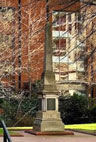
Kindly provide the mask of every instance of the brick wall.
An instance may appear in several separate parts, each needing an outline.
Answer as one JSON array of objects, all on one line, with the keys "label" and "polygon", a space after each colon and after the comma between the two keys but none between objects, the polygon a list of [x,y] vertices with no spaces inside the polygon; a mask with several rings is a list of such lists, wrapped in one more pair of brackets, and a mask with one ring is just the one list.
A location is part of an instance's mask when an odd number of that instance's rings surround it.
[{"label": "brick wall", "polygon": [[[14,26],[14,38],[15,36],[13,54],[14,55],[12,59],[14,62],[14,73],[12,79],[13,79],[17,89],[19,80],[18,76],[18,72],[21,72],[19,73],[21,80],[21,88],[22,88],[24,83],[29,82],[29,80],[32,82],[41,78],[41,75],[43,71],[44,61],[44,49],[45,31],[46,11],[45,0],[39,0],[41,1],[33,0],[21,0],[21,6],[19,10],[21,11],[21,15],[19,18],[18,5],[18,0],[7,0],[6,3],[0,5],[3,6],[10,7],[14,7],[15,9],[15,18],[13,28]],[[79,9],[79,3],[77,2],[75,3],[69,0],[52,0],[47,4],[49,4],[50,14],[50,23],[52,20],[52,18],[51,14],[53,10],[61,10],[61,9],[65,11],[74,11]],[[20,21],[17,19],[20,18]],[[20,39],[20,43],[19,41]],[[20,62],[20,66],[19,64]]]}]

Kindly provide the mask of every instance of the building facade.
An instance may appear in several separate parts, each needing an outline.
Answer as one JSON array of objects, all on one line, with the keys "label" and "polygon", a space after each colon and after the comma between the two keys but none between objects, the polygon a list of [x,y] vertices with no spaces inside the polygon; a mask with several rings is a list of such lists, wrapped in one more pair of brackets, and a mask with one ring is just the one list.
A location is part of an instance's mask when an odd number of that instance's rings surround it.
[{"label": "building facade", "polygon": [[[40,80],[42,75],[44,64],[44,42],[45,38],[46,14],[46,0],[15,0],[14,2],[11,0],[2,0],[0,3],[0,32],[1,30],[0,37],[1,41],[0,45],[1,55],[0,59],[2,64],[0,64],[0,68],[1,80],[4,83],[9,84],[15,86],[17,90],[24,89],[29,89],[32,83],[36,80]],[[80,5],[80,3],[76,1],[60,0],[49,0],[47,4],[49,5],[49,11],[50,23],[52,23],[52,33],[53,65],[53,69],[55,76],[58,88],[61,94],[73,94],[74,92],[83,93],[85,94],[88,87],[88,82],[87,78],[90,78],[90,65],[86,69],[85,62],[85,52],[90,49],[87,47],[86,41],[87,40],[83,41],[84,37],[86,38],[87,33],[89,33],[88,28],[82,28],[86,25],[86,21],[81,16],[84,12],[84,8],[80,9],[84,3]],[[87,77],[86,76],[86,70],[88,70]],[[83,29],[81,33],[81,28]],[[87,60],[88,65],[89,60]]]}]

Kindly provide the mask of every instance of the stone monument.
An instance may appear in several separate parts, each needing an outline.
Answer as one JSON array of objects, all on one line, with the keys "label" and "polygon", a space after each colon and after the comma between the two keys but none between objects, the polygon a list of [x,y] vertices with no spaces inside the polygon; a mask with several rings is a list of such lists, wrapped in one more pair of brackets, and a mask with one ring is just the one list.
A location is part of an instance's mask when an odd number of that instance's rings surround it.
[{"label": "stone monument", "polygon": [[38,95],[39,101],[39,109],[36,115],[36,118],[33,125],[33,129],[34,131],[43,132],[63,132],[64,130],[64,125],[62,121],[60,116],[60,112],[58,112],[58,92],[55,81],[55,76],[53,72],[52,65],[52,33],[51,24],[47,18],[47,20],[45,30],[45,47],[44,64],[44,72],[42,76],[43,84],[42,90],[41,91]]}]

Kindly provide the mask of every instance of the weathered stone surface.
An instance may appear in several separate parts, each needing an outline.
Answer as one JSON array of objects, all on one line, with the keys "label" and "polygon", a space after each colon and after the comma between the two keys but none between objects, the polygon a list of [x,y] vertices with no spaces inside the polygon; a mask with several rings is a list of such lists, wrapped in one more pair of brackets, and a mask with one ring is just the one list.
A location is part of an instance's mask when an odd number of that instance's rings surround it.
[{"label": "weathered stone surface", "polygon": [[75,90],[81,90],[85,91],[86,90],[86,86],[83,84],[79,84],[71,83],[73,84],[68,83],[70,84],[67,83],[65,84],[57,84],[58,91],[59,90],[72,90],[70,89]]},{"label": "weathered stone surface", "polygon": [[55,108],[56,105],[56,102],[54,98],[48,98],[47,101],[47,110],[56,110],[56,106]]},{"label": "weathered stone surface", "polygon": [[[38,97],[42,99],[42,107],[41,111],[37,112],[37,114],[36,118],[34,122],[33,129],[34,131],[45,132],[49,132],[64,131],[64,125],[60,117],[60,113],[58,111],[58,93],[55,81],[55,76],[52,69],[52,47],[51,26],[49,23],[50,22],[47,22],[45,32],[45,58],[44,62],[45,64],[44,68],[44,72],[42,76],[43,84],[42,90]],[[49,103],[48,101],[49,99]],[[50,101],[51,99],[51,103]],[[53,103],[52,101],[53,99]]]},{"label": "weathered stone surface", "polygon": [[63,122],[62,122],[60,117],[60,113],[56,111],[49,111],[45,112],[38,112],[36,118],[34,122],[33,129],[36,131],[42,131],[40,132],[48,131],[46,132],[55,131],[64,131],[64,126]]}]

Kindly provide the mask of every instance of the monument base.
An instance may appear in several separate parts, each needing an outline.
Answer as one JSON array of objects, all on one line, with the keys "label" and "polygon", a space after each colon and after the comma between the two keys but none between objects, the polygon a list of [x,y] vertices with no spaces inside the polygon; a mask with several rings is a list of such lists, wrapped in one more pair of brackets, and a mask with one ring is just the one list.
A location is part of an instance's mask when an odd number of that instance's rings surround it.
[{"label": "monument base", "polygon": [[45,111],[47,112],[38,111],[36,117],[36,118],[33,125],[33,131],[44,132],[63,132],[64,130],[64,125],[60,117],[60,113],[56,111]]},{"label": "monument base", "polygon": [[66,131],[60,132],[61,131],[57,132],[41,132],[30,130],[26,130],[25,133],[28,133],[34,135],[38,135],[36,136],[41,135],[74,135],[74,132],[68,131],[64,130]]}]

